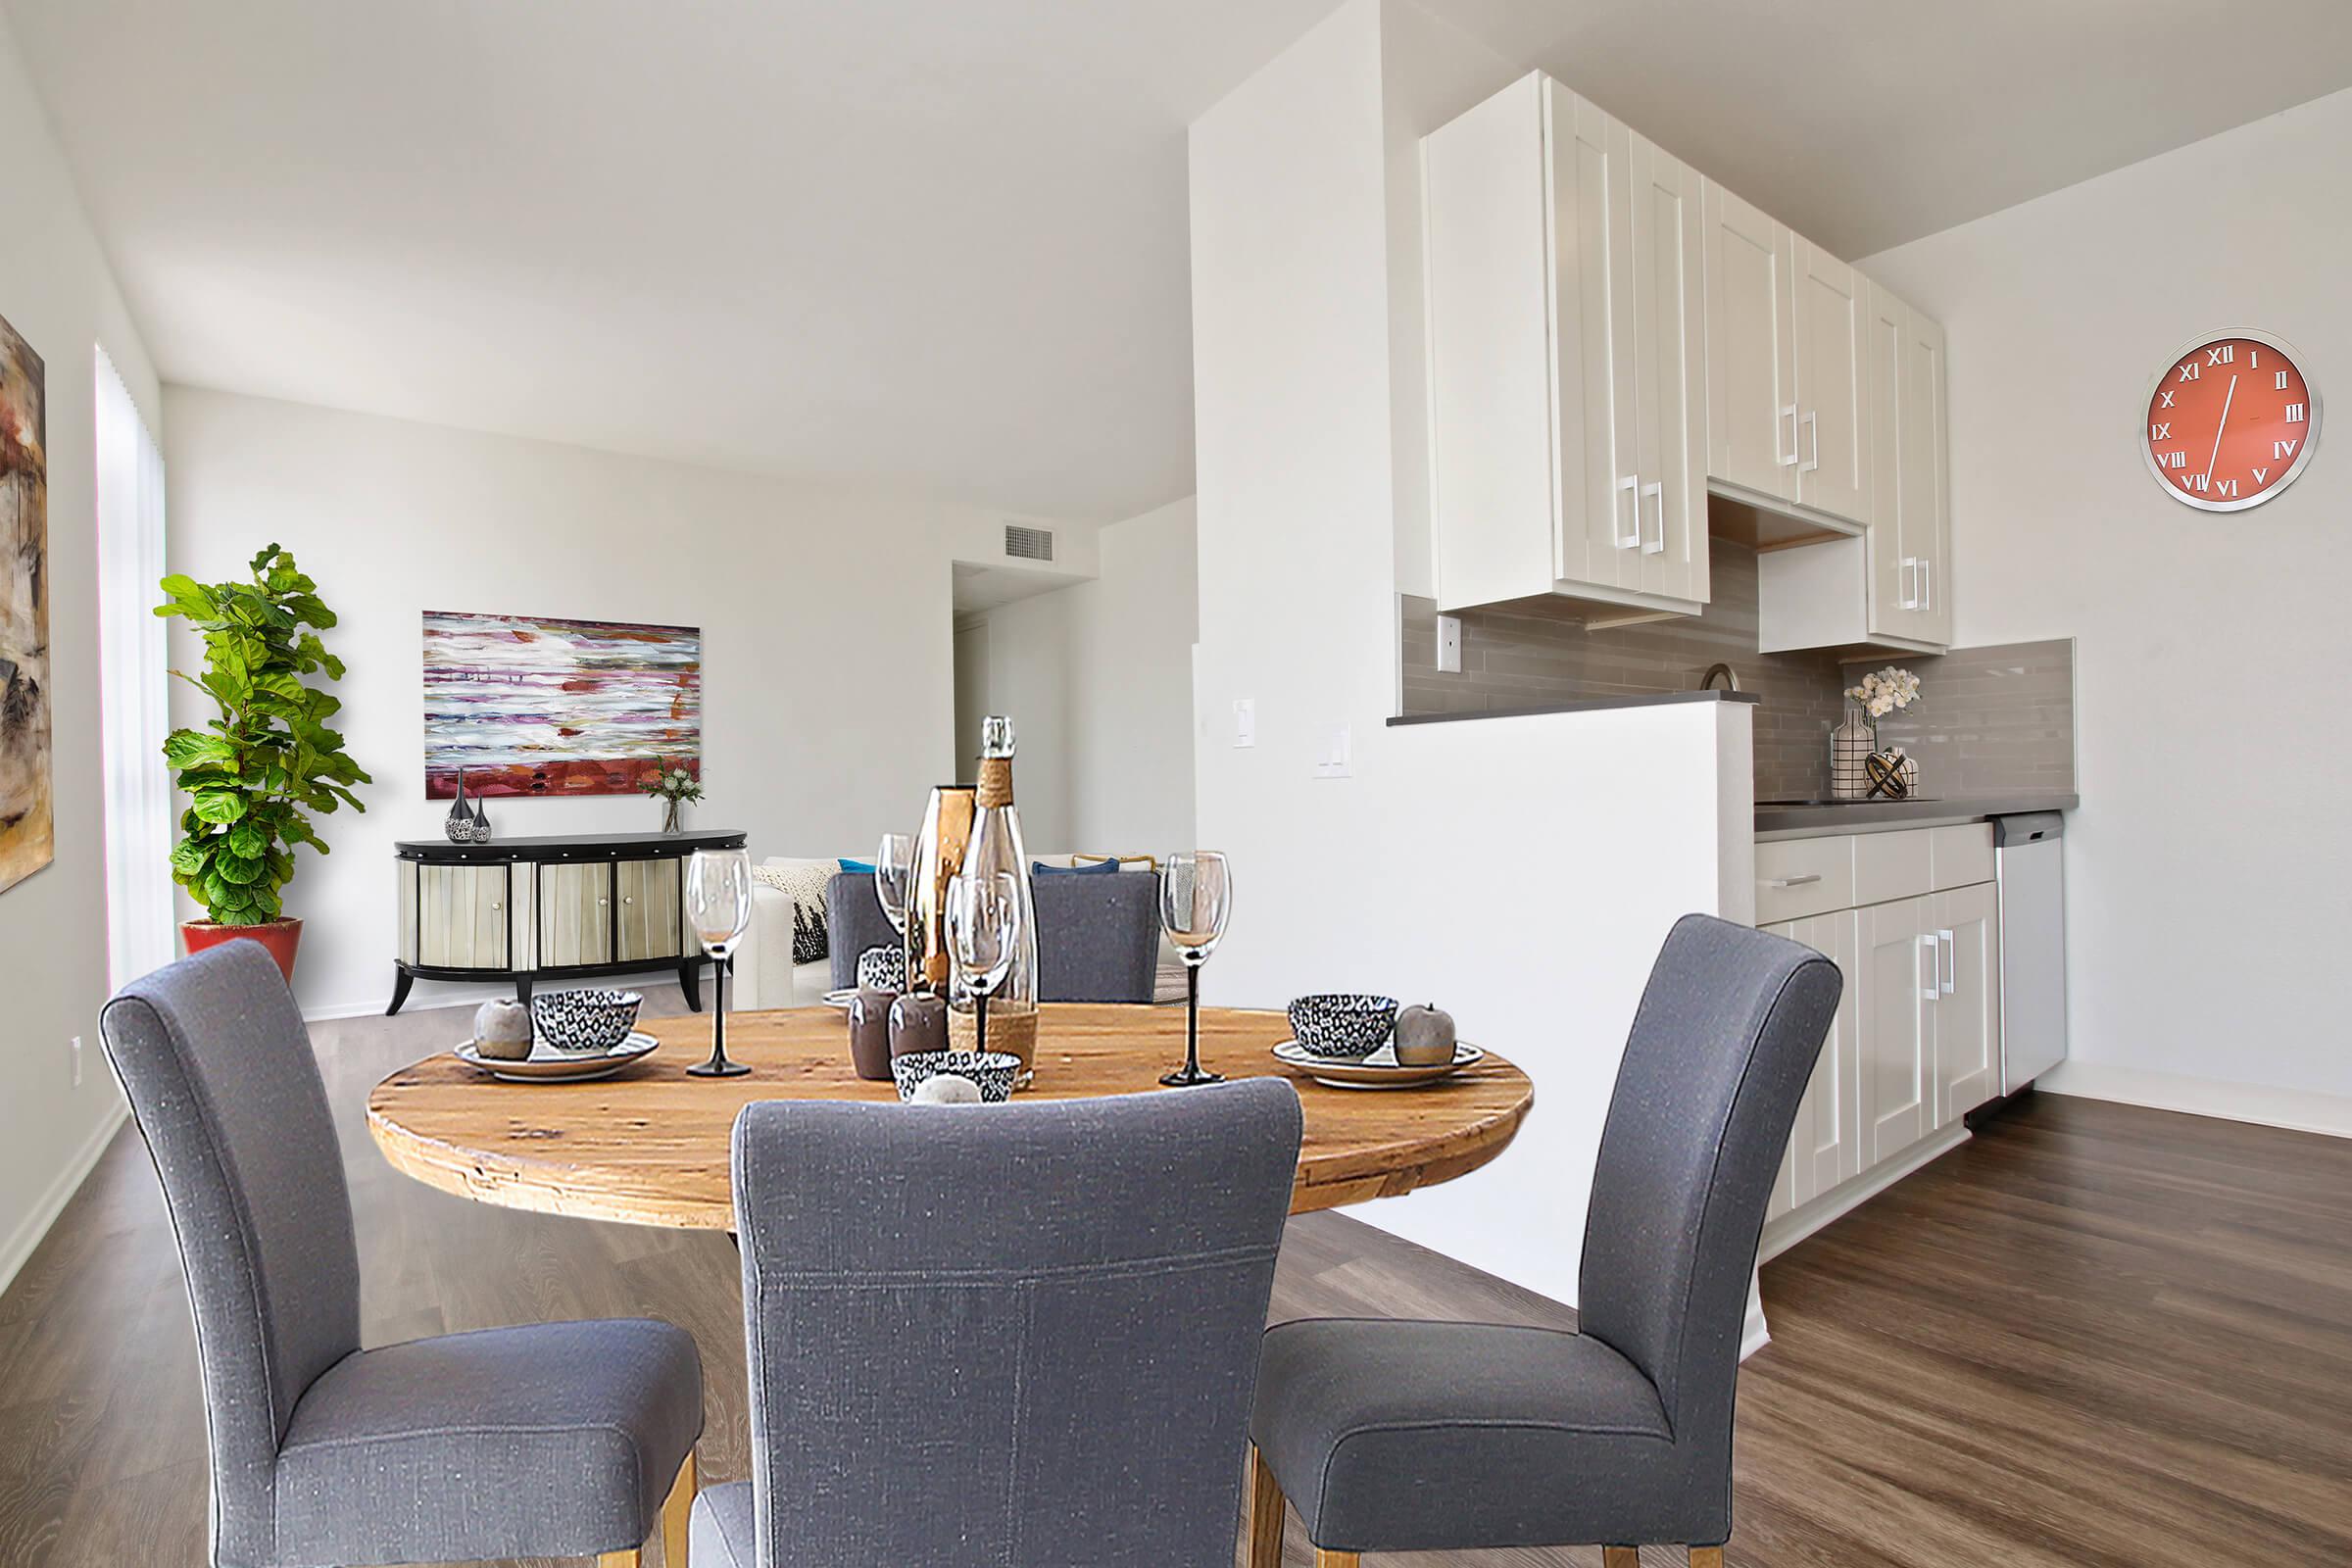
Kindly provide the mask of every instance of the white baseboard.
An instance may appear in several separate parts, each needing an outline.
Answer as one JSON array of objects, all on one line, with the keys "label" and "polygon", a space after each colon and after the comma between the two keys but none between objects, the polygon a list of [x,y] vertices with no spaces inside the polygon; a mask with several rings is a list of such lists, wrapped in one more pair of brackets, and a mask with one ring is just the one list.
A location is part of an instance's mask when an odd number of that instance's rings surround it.
[{"label": "white baseboard", "polygon": [[127,1103],[114,1088],[111,1076],[99,1080],[113,1096],[113,1104],[85,1144],[68,1160],[48,1189],[44,1192],[0,1251],[0,1292],[5,1292],[82,1183],[128,1115]]},{"label": "white baseboard", "polygon": [[1965,1123],[1954,1122],[1882,1164],[1875,1166],[1788,1213],[1777,1216],[1765,1226],[1759,1251],[1759,1263],[1771,1259],[1972,1137]]},{"label": "white baseboard", "polygon": [[1751,1271],[1751,1285],[1747,1302],[1740,1358],[1743,1362],[1771,1342],[1760,1295],[1760,1279]]},{"label": "white baseboard", "polygon": [[2352,1096],[2229,1082],[2162,1071],[2069,1059],[2035,1081],[2041,1091],[2340,1137],[2352,1137]]}]

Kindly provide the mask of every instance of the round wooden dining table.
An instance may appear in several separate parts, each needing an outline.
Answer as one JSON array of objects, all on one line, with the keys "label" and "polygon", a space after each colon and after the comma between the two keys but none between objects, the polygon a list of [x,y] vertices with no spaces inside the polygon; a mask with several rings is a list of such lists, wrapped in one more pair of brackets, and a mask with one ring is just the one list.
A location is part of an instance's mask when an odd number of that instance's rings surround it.
[{"label": "round wooden dining table", "polygon": [[[729,1015],[726,1050],[752,1071],[737,1078],[693,1078],[684,1071],[710,1049],[710,1019],[697,1015],[640,1020],[662,1048],[618,1076],[581,1084],[498,1082],[447,1054],[418,1062],[382,1079],[368,1099],[369,1131],[393,1167],[426,1184],[470,1200],[529,1210],[673,1228],[733,1229],[729,1154],[732,1124],[747,1102],[778,1099],[896,1102],[893,1085],[859,1080],[852,1071],[844,1013],[825,1006]],[[1480,1062],[1435,1084],[1401,1089],[1338,1089],[1294,1076],[1303,1108],[1303,1135],[1291,1206],[1293,1213],[1334,1207],[1452,1180],[1491,1161],[1510,1143],[1532,1102],[1532,1085],[1522,1070],[1490,1052]],[[1015,1101],[1159,1092],[1158,1077],[1184,1057],[1185,1016],[1182,1007],[1067,1004],[1042,1007],[1032,1083]],[[1200,1052],[1203,1067],[1230,1077],[1290,1074],[1269,1053],[1292,1033],[1281,1012],[1202,1008]]]}]

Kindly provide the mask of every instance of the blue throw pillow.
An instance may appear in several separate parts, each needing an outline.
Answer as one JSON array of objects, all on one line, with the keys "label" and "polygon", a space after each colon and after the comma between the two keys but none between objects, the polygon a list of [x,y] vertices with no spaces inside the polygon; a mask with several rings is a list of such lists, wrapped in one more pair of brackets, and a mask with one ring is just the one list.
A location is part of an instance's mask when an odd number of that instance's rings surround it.
[{"label": "blue throw pillow", "polygon": [[875,867],[874,862],[848,858],[843,858],[838,862],[842,872],[854,875],[874,875]]},{"label": "blue throw pillow", "polygon": [[1115,874],[1119,868],[1119,861],[1105,859],[1072,866],[1057,866],[1039,861],[1033,861],[1033,873],[1039,875],[1088,875],[1105,873]]}]

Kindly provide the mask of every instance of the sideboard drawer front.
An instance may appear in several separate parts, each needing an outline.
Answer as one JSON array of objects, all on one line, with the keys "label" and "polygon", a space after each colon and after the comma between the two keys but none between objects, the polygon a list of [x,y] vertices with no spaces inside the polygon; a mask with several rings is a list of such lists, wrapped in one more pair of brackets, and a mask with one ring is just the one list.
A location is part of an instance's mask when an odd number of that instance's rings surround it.
[{"label": "sideboard drawer front", "polygon": [[1953,825],[1931,830],[1934,886],[1937,891],[1993,880],[1995,872],[1991,823],[1987,822]]},{"label": "sideboard drawer front", "polygon": [[510,867],[503,864],[430,864],[416,865],[412,906],[408,876],[404,876],[404,914],[412,917],[404,940],[416,962],[428,967],[505,971],[512,967],[508,899]]},{"label": "sideboard drawer front", "polygon": [[1850,907],[1854,905],[1853,838],[1847,834],[1761,843],[1756,846],[1756,923],[1760,926]]},{"label": "sideboard drawer front", "polygon": [[681,860],[675,857],[657,859],[621,860],[613,867],[617,901],[614,906],[619,956],[625,961],[678,956],[682,954]]},{"label": "sideboard drawer front", "polygon": [[587,863],[544,864],[537,867],[539,882],[539,967],[554,968],[610,962],[612,955],[612,863],[605,860]]},{"label": "sideboard drawer front", "polygon": [[1854,904],[1868,906],[1926,894],[1933,889],[1933,830],[1918,829],[1854,835]]}]

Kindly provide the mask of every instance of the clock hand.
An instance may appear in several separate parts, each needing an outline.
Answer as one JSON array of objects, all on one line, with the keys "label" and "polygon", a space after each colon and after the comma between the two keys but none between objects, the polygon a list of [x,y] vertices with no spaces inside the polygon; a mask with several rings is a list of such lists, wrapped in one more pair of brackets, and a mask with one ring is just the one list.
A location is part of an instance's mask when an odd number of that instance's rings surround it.
[{"label": "clock hand", "polygon": [[2209,485],[2230,408],[2233,401],[2234,389],[2237,377],[2233,372],[2226,395],[2225,404],[2217,429],[2216,437],[2205,474],[2205,480]]}]

